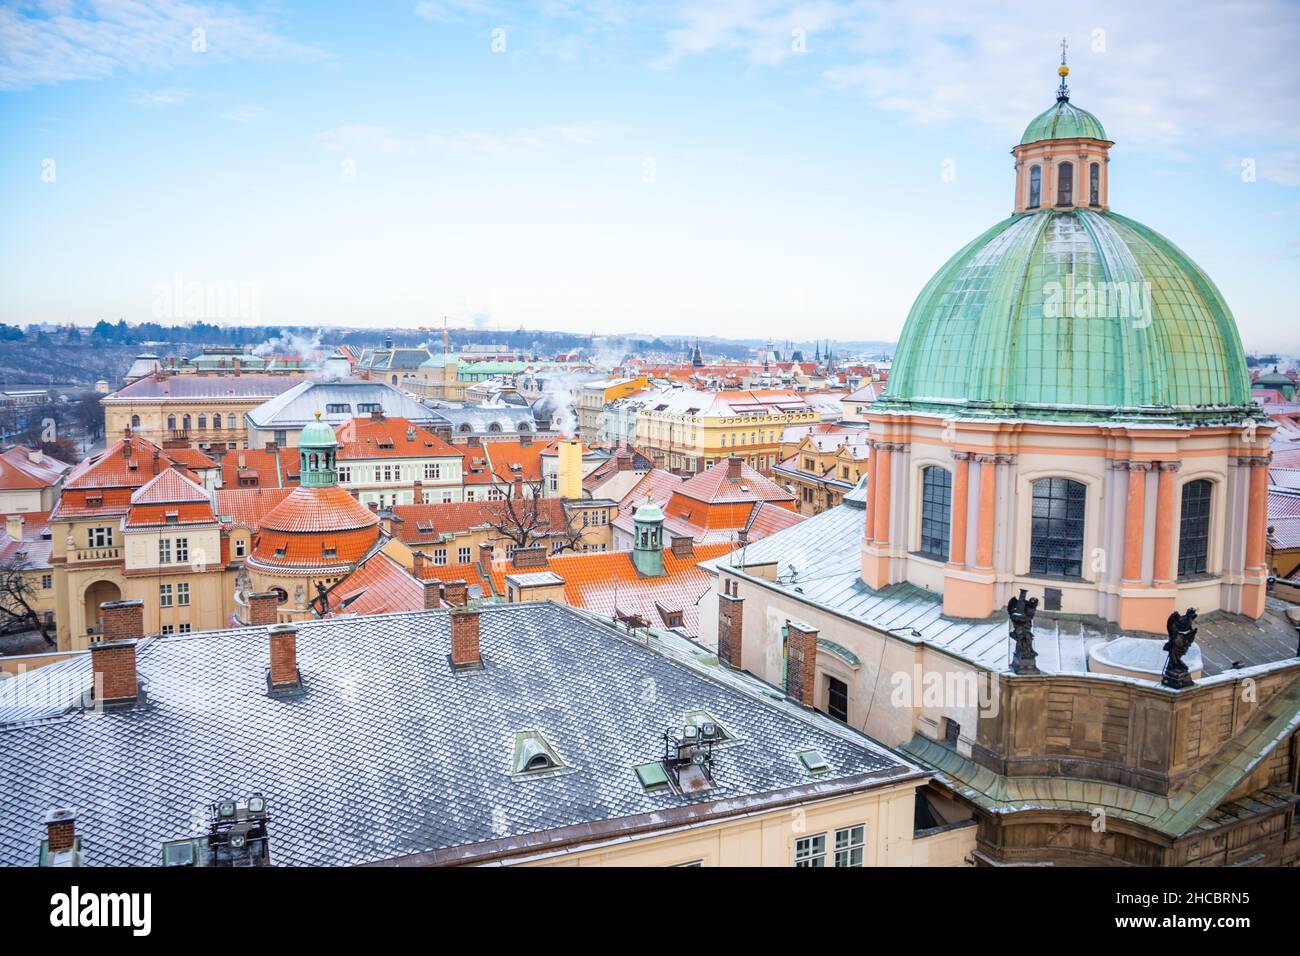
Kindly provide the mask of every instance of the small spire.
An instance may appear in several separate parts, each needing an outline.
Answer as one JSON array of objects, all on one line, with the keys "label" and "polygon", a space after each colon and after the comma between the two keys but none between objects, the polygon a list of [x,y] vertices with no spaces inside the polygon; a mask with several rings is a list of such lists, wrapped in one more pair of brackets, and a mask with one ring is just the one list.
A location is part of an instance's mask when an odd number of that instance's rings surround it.
[{"label": "small spire", "polygon": [[1057,98],[1058,102],[1068,101],[1069,97],[1069,89],[1066,83],[1066,78],[1069,73],[1069,68],[1067,64],[1068,40],[1063,37],[1061,44],[1061,61],[1058,71],[1060,78],[1060,85],[1057,92]]}]

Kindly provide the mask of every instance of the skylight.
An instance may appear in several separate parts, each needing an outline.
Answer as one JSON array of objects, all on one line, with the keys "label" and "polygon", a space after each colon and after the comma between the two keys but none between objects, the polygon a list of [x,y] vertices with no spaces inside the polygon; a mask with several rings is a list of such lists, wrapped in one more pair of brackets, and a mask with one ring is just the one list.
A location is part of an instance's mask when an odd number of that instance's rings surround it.
[{"label": "skylight", "polygon": [[796,754],[805,768],[810,774],[817,775],[827,772],[831,769],[829,763],[819,750],[815,749],[800,751]]}]

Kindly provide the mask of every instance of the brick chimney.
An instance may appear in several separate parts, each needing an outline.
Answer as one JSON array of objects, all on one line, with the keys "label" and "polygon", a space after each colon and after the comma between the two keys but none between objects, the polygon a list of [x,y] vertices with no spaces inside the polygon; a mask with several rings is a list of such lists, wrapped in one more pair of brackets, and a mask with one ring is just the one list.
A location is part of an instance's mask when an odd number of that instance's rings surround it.
[{"label": "brick chimney", "polygon": [[484,542],[479,545],[478,550],[479,554],[478,557],[479,563],[485,572],[489,570],[494,558],[494,546],[490,543]]},{"label": "brick chimney", "polygon": [[532,438],[531,434],[521,434],[519,437],[519,445],[522,447],[529,447],[532,443]]},{"label": "brick chimney", "polygon": [[693,538],[688,535],[674,535],[671,540],[671,551],[674,556],[679,557],[689,557],[693,556]]},{"label": "brick chimney", "polygon": [[472,435],[467,438],[466,443],[467,447],[481,447],[481,440],[479,436],[475,435]]},{"label": "brick chimney", "polygon": [[468,586],[465,580],[444,581],[444,598],[447,603],[456,607],[462,607],[467,604]]},{"label": "brick chimney", "polygon": [[412,576],[418,579],[423,579],[423,572],[427,561],[427,557],[422,551],[414,551],[413,555]]},{"label": "brick chimney", "polygon": [[799,703],[810,708],[814,707],[817,642],[818,631],[806,624],[792,620],[787,623],[788,632],[787,695]]},{"label": "brick chimney", "polygon": [[103,639],[90,645],[95,699],[106,705],[132,703],[138,698],[138,680],[136,668],[136,644],[143,631],[143,602],[138,600],[107,602],[100,605],[104,620],[104,632]]},{"label": "brick chimney", "polygon": [[254,593],[248,595],[249,615],[249,626],[268,626],[276,624],[278,617],[279,596],[275,591]]},{"label": "brick chimney", "polygon": [[735,456],[729,456],[727,459],[727,476],[730,481],[738,481],[742,479],[742,458]]},{"label": "brick chimney", "polygon": [[632,455],[619,453],[615,455],[615,464],[616,470],[621,472],[632,470],[633,464]]},{"label": "brick chimney", "polygon": [[482,668],[479,633],[479,611],[465,608],[454,608],[450,613],[451,635],[451,665],[454,670],[463,670]]},{"label": "brick chimney", "polygon": [[743,603],[743,599],[730,593],[719,594],[718,645],[718,657],[725,664],[736,669],[742,669]]},{"label": "brick chimney", "polygon": [[371,410],[371,420],[374,422],[383,422],[385,419],[382,407],[379,407]]},{"label": "brick chimney", "polygon": [[516,500],[522,500],[524,496],[523,485],[523,478],[516,476],[512,481],[511,497]]},{"label": "brick chimney", "polygon": [[278,454],[278,444],[274,440],[265,442],[264,447],[265,451],[272,454]]},{"label": "brick chimney", "polygon": [[46,828],[47,849],[48,855],[73,849],[76,844],[75,811],[68,808],[56,808],[50,810],[45,816],[44,821]]},{"label": "brick chimney", "polygon": [[543,546],[531,546],[522,548],[516,548],[511,557],[511,566],[517,570],[542,569],[548,567],[547,549]]},{"label": "brick chimney", "polygon": [[424,504],[423,482],[418,479],[414,481],[413,492],[413,503],[418,504]]},{"label": "brick chimney", "polygon": [[423,590],[423,606],[426,611],[443,607],[444,595],[443,597],[444,587],[442,582],[436,579],[422,580]]},{"label": "brick chimney", "polygon": [[100,608],[104,621],[103,640],[107,642],[143,638],[143,601],[136,599],[101,603]]},{"label": "brick chimney", "polygon": [[295,687],[301,684],[296,652],[297,625],[292,623],[282,623],[268,627],[270,665],[269,670],[269,681],[272,689],[285,689]]}]

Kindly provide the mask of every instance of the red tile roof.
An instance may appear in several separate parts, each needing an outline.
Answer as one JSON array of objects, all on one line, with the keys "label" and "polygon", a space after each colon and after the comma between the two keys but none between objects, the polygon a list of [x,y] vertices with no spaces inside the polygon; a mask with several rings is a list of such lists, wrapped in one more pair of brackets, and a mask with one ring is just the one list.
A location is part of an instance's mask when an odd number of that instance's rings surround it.
[{"label": "red tile roof", "polygon": [[684,482],[674,496],[708,503],[769,501],[778,502],[785,501],[794,502],[793,496],[776,484],[746,464],[740,462],[739,477],[730,478],[729,459],[723,459],[714,465]]},{"label": "red tile roof", "polygon": [[[62,476],[71,470],[71,466],[50,456],[35,452],[25,446],[19,445],[0,453],[0,490],[20,490],[45,488],[55,485]],[[37,462],[30,459],[32,454],[40,454],[41,461]]]},{"label": "red tile roof", "polygon": [[380,420],[369,418],[354,418],[340,425],[335,434],[340,446],[337,456],[339,460],[363,460],[388,457],[399,458],[462,457],[462,449],[454,447],[433,433],[405,418],[393,417]]},{"label": "red tile roof", "polygon": [[230,526],[241,526],[255,531],[259,528],[263,517],[272,510],[292,492],[293,488],[249,488],[245,489],[223,489],[215,492],[218,516],[232,519],[226,524]]},{"label": "red tile roof", "polygon": [[223,488],[251,487],[275,488],[292,486],[298,484],[300,465],[298,448],[286,447],[273,452],[262,449],[252,449],[231,451],[224,455],[221,463]]},{"label": "red tile roof", "polygon": [[210,497],[207,491],[176,468],[167,468],[134,491],[131,496],[131,504],[136,505],[143,505],[182,502],[210,502]]},{"label": "red tile roof", "polygon": [[[471,530],[488,528],[505,520],[508,505],[505,501],[483,501],[401,505],[396,506],[391,510],[401,520],[391,523],[394,536],[407,543],[432,543],[441,540],[444,535],[462,534]],[[538,524],[539,528],[554,528],[562,531],[568,529],[568,520],[561,500],[557,498],[542,498],[537,501],[538,517],[545,524]]]},{"label": "red tile roof", "polygon": [[176,462],[193,471],[213,469],[218,467],[217,461],[198,449],[184,448],[168,449],[167,454]]},{"label": "red tile roof", "polygon": [[[174,462],[170,455],[138,435],[121,438],[100,454],[85,459],[71,470],[61,492],[60,499],[51,515],[51,520],[57,520],[101,515],[108,516],[124,514],[130,503],[131,493],[171,466]],[[96,498],[103,500],[95,504]]]},{"label": "red tile roof", "polygon": [[346,490],[338,486],[322,487],[300,487],[296,488],[261,519],[261,528],[295,534],[333,533],[346,530],[374,528],[379,524],[379,519],[371,510],[359,502]]},{"label": "red tile roof", "polygon": [[747,539],[751,543],[804,521],[804,516],[792,509],[766,502],[761,502],[755,505],[746,525]]},{"label": "red tile roof", "polygon": [[[525,447],[517,442],[502,441],[483,443],[490,471],[498,482],[510,482],[517,476],[526,481],[539,481],[541,477],[541,455],[545,447],[542,443],[535,441]],[[467,455],[475,449],[466,449]],[[519,466],[517,470],[511,466]]]},{"label": "red tile roof", "polygon": [[397,562],[382,552],[378,552],[354,572],[342,580],[329,594],[330,612],[335,615],[367,615],[420,610],[424,608],[424,589],[422,584],[414,578]]}]

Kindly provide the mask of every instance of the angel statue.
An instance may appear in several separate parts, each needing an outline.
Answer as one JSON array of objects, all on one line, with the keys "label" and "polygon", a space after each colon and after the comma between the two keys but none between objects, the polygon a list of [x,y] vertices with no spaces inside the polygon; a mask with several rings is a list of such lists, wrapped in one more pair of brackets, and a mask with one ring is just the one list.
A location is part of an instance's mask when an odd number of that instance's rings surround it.
[{"label": "angel statue", "polygon": [[1197,615],[1196,608],[1189,608],[1182,616],[1176,611],[1172,612],[1167,620],[1168,642],[1162,647],[1169,655],[1164,668],[1161,683],[1165,686],[1176,689],[1192,686],[1194,682],[1190,675],[1190,671],[1183,659],[1195,640],[1197,632],[1194,622]]}]

